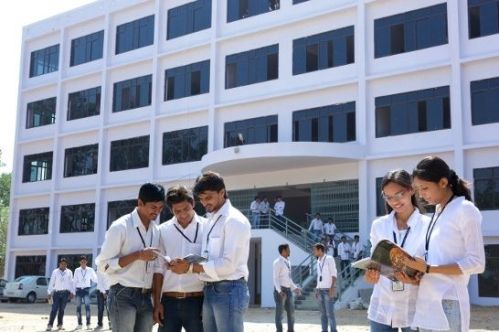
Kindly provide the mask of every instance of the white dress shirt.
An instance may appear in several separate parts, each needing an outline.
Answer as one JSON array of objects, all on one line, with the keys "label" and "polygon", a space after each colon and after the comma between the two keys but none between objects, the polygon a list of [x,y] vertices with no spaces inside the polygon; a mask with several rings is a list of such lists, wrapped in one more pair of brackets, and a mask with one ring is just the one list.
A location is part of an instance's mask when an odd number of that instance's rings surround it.
[{"label": "white dress shirt", "polygon": [[[194,218],[185,229],[179,224],[176,216],[159,226],[160,238],[160,243],[159,247],[162,254],[167,256],[168,260],[172,260],[178,258],[182,258],[190,254],[202,255],[201,250],[206,219],[195,214]],[[180,292],[184,293],[195,292],[199,292],[203,290],[203,283],[199,278],[197,274],[176,274],[167,269],[164,261],[157,259],[155,266],[155,272],[164,276],[162,292]]]},{"label": "white dress shirt", "polygon": [[75,270],[73,279],[75,288],[87,288],[91,287],[91,282],[97,283],[97,276],[93,268],[87,266],[84,270],[80,267],[79,267]]},{"label": "white dress shirt", "polygon": [[200,274],[200,279],[207,282],[215,282],[225,280],[237,280],[241,278],[248,279],[249,272],[247,264],[249,255],[251,232],[251,226],[248,220],[240,211],[233,207],[228,199],[227,199],[224,205],[215,213],[210,217],[203,236],[202,254],[209,260],[203,264],[205,272]]},{"label": "white dress shirt", "polygon": [[274,206],[274,208],[276,216],[282,216],[284,215],[285,203],[285,202],[281,200],[282,201],[277,201]]},{"label": "white dress shirt", "polygon": [[259,206],[259,210],[261,214],[267,214],[269,212],[270,208],[270,203],[268,202],[262,201]]},{"label": "white dress shirt", "polygon": [[49,295],[56,291],[62,291],[67,290],[74,294],[75,294],[74,286],[73,281],[73,275],[72,271],[67,268],[63,271],[58,268],[52,272],[47,291]]},{"label": "white dress shirt", "polygon": [[313,230],[315,231],[319,231],[323,232],[323,224],[322,220],[318,218],[314,218],[311,222],[311,223],[309,227],[309,231]]},{"label": "white dress shirt", "polygon": [[260,212],[260,203],[255,200],[256,201],[253,201],[250,205],[250,210],[252,214],[259,214]]},{"label": "white dress shirt", "polygon": [[103,294],[107,294],[106,293],[109,289],[109,284],[107,275],[104,273],[97,271],[97,290]]},{"label": "white dress shirt", "polygon": [[99,270],[107,273],[110,286],[117,284],[127,287],[133,287],[150,289],[152,285],[152,279],[154,267],[154,263],[141,260],[137,260],[122,268],[119,264],[120,257],[142,250],[146,247],[158,248],[159,244],[159,233],[157,224],[151,220],[147,232],[140,218],[136,209],[131,213],[123,216],[111,224],[110,228],[106,233],[105,241],[102,246],[101,252],[95,260]]},{"label": "white dress shirt", "polygon": [[482,273],[485,267],[485,257],[481,223],[482,217],[480,212],[472,202],[468,201],[463,197],[456,197],[449,202],[443,211],[440,206],[436,207],[435,219],[441,213],[432,231],[429,243],[427,263],[431,265],[457,264],[463,273],[459,275],[447,275],[436,273],[424,274],[419,287],[418,297],[416,305],[418,309],[414,318],[413,326],[426,329],[443,330],[450,328],[442,307],[442,299],[459,301],[461,318],[461,331],[468,331],[470,322],[470,309],[468,287],[470,275]]},{"label": "white dress shirt", "polygon": [[336,230],[336,225],[332,223],[325,223],[323,229],[324,229],[324,233],[331,236],[335,234]]},{"label": "white dress shirt", "polygon": [[341,260],[350,260],[351,246],[346,242],[340,242],[340,244],[338,246],[338,256],[339,256]]},{"label": "white dress shirt", "polygon": [[363,249],[363,245],[359,242],[361,241],[355,242],[355,240],[352,244],[352,256],[354,260],[357,260],[362,253]]},{"label": "white dress shirt", "polygon": [[332,277],[337,278],[337,271],[335,261],[333,257],[329,255],[324,254],[322,257],[318,258],[316,265],[317,271],[317,289],[327,289],[331,288],[332,284]]},{"label": "white dress shirt", "polygon": [[[368,311],[368,319],[386,325],[391,325],[395,328],[401,328],[410,326],[415,312],[418,286],[408,284],[404,284],[404,291],[392,291],[392,281],[384,276],[380,276],[379,282],[375,284]],[[410,229],[403,246],[404,250],[413,256],[423,257],[424,253],[424,240],[426,231],[428,226],[429,218],[422,214],[416,209],[411,215],[408,220],[408,226]],[[381,240],[389,240],[396,243],[400,246],[407,231],[402,232],[398,229],[395,218],[395,213],[393,212],[375,220],[371,227],[370,240],[372,245],[370,254]],[[394,231],[397,241],[393,239]]]},{"label": "white dress shirt", "polygon": [[291,262],[286,258],[280,255],[273,263],[273,276],[274,286],[275,290],[279,293],[281,292],[281,287],[285,287],[294,290],[298,288],[294,283],[291,277]]}]

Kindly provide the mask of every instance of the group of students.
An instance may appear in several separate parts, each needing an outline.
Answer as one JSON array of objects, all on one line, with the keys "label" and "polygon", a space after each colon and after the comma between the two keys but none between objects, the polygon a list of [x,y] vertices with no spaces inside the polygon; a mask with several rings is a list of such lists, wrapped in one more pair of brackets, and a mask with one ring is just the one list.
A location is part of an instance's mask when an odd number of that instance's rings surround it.
[{"label": "group of students", "polygon": [[[269,217],[271,212],[271,207],[267,197],[260,198],[260,196],[255,196],[254,200],[250,203],[250,209],[251,223],[254,228],[259,228],[262,220],[266,225],[269,221]],[[284,214],[285,204],[281,196],[277,196],[275,200],[274,207],[274,213],[277,218],[282,218]]]}]

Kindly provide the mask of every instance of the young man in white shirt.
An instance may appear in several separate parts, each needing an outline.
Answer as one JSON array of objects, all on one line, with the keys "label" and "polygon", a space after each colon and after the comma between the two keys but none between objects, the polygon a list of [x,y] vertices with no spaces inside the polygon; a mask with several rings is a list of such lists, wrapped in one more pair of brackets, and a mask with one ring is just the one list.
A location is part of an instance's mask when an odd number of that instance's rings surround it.
[{"label": "young man in white shirt", "polygon": [[250,207],[251,216],[252,224],[253,227],[258,228],[260,224],[260,204],[261,202],[259,197],[257,196],[255,196],[254,201],[251,202]]},{"label": "young man in white shirt", "polygon": [[262,221],[264,225],[268,225],[269,223],[270,204],[267,197],[264,197],[260,204],[259,209],[260,207],[260,221]]},{"label": "young man in white shirt", "polygon": [[103,329],[103,321],[104,309],[106,309],[108,320],[109,325],[109,329],[112,329],[108,307],[106,301],[109,291],[109,287],[107,277],[104,273],[97,271],[97,298],[98,314],[97,313],[98,320],[98,324],[96,330]]},{"label": "young man in white shirt", "polygon": [[92,282],[97,283],[97,276],[93,268],[87,266],[87,260],[86,256],[80,256],[80,267],[76,268],[74,274],[74,282],[76,297],[76,310],[78,325],[76,329],[82,329],[82,315],[81,311],[82,299],[85,305],[87,330],[91,328],[90,323],[91,318],[90,305],[90,289]]},{"label": "young man in white shirt", "polygon": [[334,236],[336,232],[336,226],[334,223],[334,222],[333,218],[328,218],[327,224],[326,222],[324,225],[324,232],[327,237],[328,237],[330,242],[333,242],[334,240]]},{"label": "young man in white shirt", "polygon": [[342,272],[342,278],[348,278],[350,275],[349,267],[350,263],[350,259],[352,250],[350,245],[346,241],[346,236],[342,236],[341,238],[341,242],[338,246],[338,255],[340,258],[340,268]]},{"label": "young man in white shirt", "polygon": [[284,215],[285,206],[285,202],[283,201],[281,196],[277,196],[276,199],[276,201],[274,205],[275,214],[278,219],[282,219]]},{"label": "young man in white shirt", "polygon": [[282,332],[283,330],[282,321],[283,311],[286,310],[287,316],[288,332],[294,331],[294,313],[295,309],[294,304],[293,292],[298,295],[301,294],[301,289],[296,285],[294,283],[291,277],[291,263],[289,259],[290,253],[290,249],[288,244],[280,244],[278,250],[280,255],[273,263],[274,298],[276,304],[275,323],[277,332]]},{"label": "young man in white shirt", "polygon": [[308,230],[314,234],[316,238],[316,240],[318,240],[320,241],[323,234],[324,229],[323,224],[320,213],[316,213],[315,217],[311,222]]},{"label": "young man in white shirt", "polygon": [[153,326],[153,313],[151,299],[151,291],[154,265],[152,261],[157,259],[159,242],[159,232],[156,220],[164,207],[165,195],[164,188],[158,184],[146,183],[140,187],[137,208],[131,213],[123,216],[112,223],[108,231],[100,253],[96,260],[98,269],[106,273],[109,281],[110,289],[108,297],[109,309],[113,330],[120,332],[150,332]]},{"label": "young man in white shirt", "polygon": [[249,272],[247,264],[248,260],[251,234],[251,226],[247,218],[238,210],[232,206],[228,198],[223,178],[216,172],[206,172],[196,180],[194,191],[210,216],[203,238],[202,252],[207,261],[201,264],[195,263],[191,266],[186,260],[173,263],[181,266],[177,271],[199,273],[200,279],[205,282],[204,291],[203,316],[203,324],[204,332],[242,332],[244,328],[244,316],[249,304],[249,293],[247,283]]},{"label": "young man in white shirt", "polygon": [[327,332],[329,327],[331,332],[337,332],[334,310],[335,299],[337,294],[336,289],[337,271],[334,258],[331,256],[326,254],[324,245],[321,243],[317,243],[313,249],[313,255],[317,258],[317,262],[316,266],[317,270],[317,279],[316,296],[321,314],[321,321],[322,331]]},{"label": "young man in white shirt", "polygon": [[63,329],[63,322],[64,312],[67,302],[74,297],[73,273],[67,267],[67,262],[65,258],[61,258],[59,262],[59,267],[52,272],[48,287],[48,299],[52,301],[52,305],[49,320],[46,331],[52,331],[54,321],[57,314],[58,322],[57,326],[59,330]]},{"label": "young man in white shirt", "polygon": [[[154,275],[153,286],[154,319],[159,325],[158,332],[181,332],[183,327],[186,332],[196,332],[203,331],[202,320],[203,290],[204,285],[197,275],[192,273],[180,274],[179,266],[171,266],[164,260],[157,260]],[[180,259],[188,255],[201,255],[201,249],[206,219],[197,215],[194,209],[195,204],[193,194],[185,186],[175,186],[168,189],[166,196],[166,204],[171,211],[174,217],[159,227],[160,235],[160,252],[169,261]]]}]

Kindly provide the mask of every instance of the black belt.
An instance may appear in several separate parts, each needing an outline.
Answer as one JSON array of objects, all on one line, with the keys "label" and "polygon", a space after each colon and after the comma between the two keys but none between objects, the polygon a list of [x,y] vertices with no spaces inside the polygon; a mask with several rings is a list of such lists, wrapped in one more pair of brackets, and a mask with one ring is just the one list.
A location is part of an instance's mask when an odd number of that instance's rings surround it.
[{"label": "black belt", "polygon": [[209,285],[208,286],[212,285],[216,285],[222,283],[237,283],[243,281],[245,281],[245,278],[243,277],[240,278],[235,280],[223,280],[215,282],[205,282],[205,285]]},{"label": "black belt", "polygon": [[56,294],[58,292],[71,292],[68,290],[55,290]]},{"label": "black belt", "polygon": [[112,289],[121,289],[125,288],[133,290],[137,292],[141,292],[143,294],[149,294],[151,293],[151,289],[142,288],[138,287],[132,287],[124,286],[118,283],[119,284],[115,284],[110,287]]}]

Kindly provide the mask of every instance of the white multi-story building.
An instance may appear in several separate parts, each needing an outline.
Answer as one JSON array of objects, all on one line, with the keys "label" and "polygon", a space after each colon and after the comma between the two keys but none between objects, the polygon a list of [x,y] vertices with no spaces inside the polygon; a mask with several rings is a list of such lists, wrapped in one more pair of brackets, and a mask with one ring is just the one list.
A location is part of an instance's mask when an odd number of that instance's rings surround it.
[{"label": "white multi-story building", "polygon": [[[469,282],[473,304],[499,305],[499,0],[446,1],[442,0],[250,0],[103,0],[24,27],[16,130],[15,157],[6,274],[9,279],[22,274],[48,274],[56,265],[58,256],[86,253],[96,257],[109,222],[130,210],[139,187],[145,181],[157,181],[167,186],[178,183],[190,185],[202,170],[217,170],[224,176],[234,204],[246,210],[256,194],[272,201],[280,194],[286,203],[285,216],[307,228],[308,216],[317,212],[334,219],[340,231],[359,234],[363,242],[367,241],[372,219],[382,213],[378,181],[389,169],[404,168],[410,171],[422,157],[431,154],[441,156],[461,175],[473,184],[474,198],[484,217],[482,226],[487,255],[487,271]],[[277,244],[286,240],[270,229],[254,230],[250,265],[253,302],[272,307],[271,261],[277,254]],[[308,255],[300,246],[292,246],[296,264]]]}]

